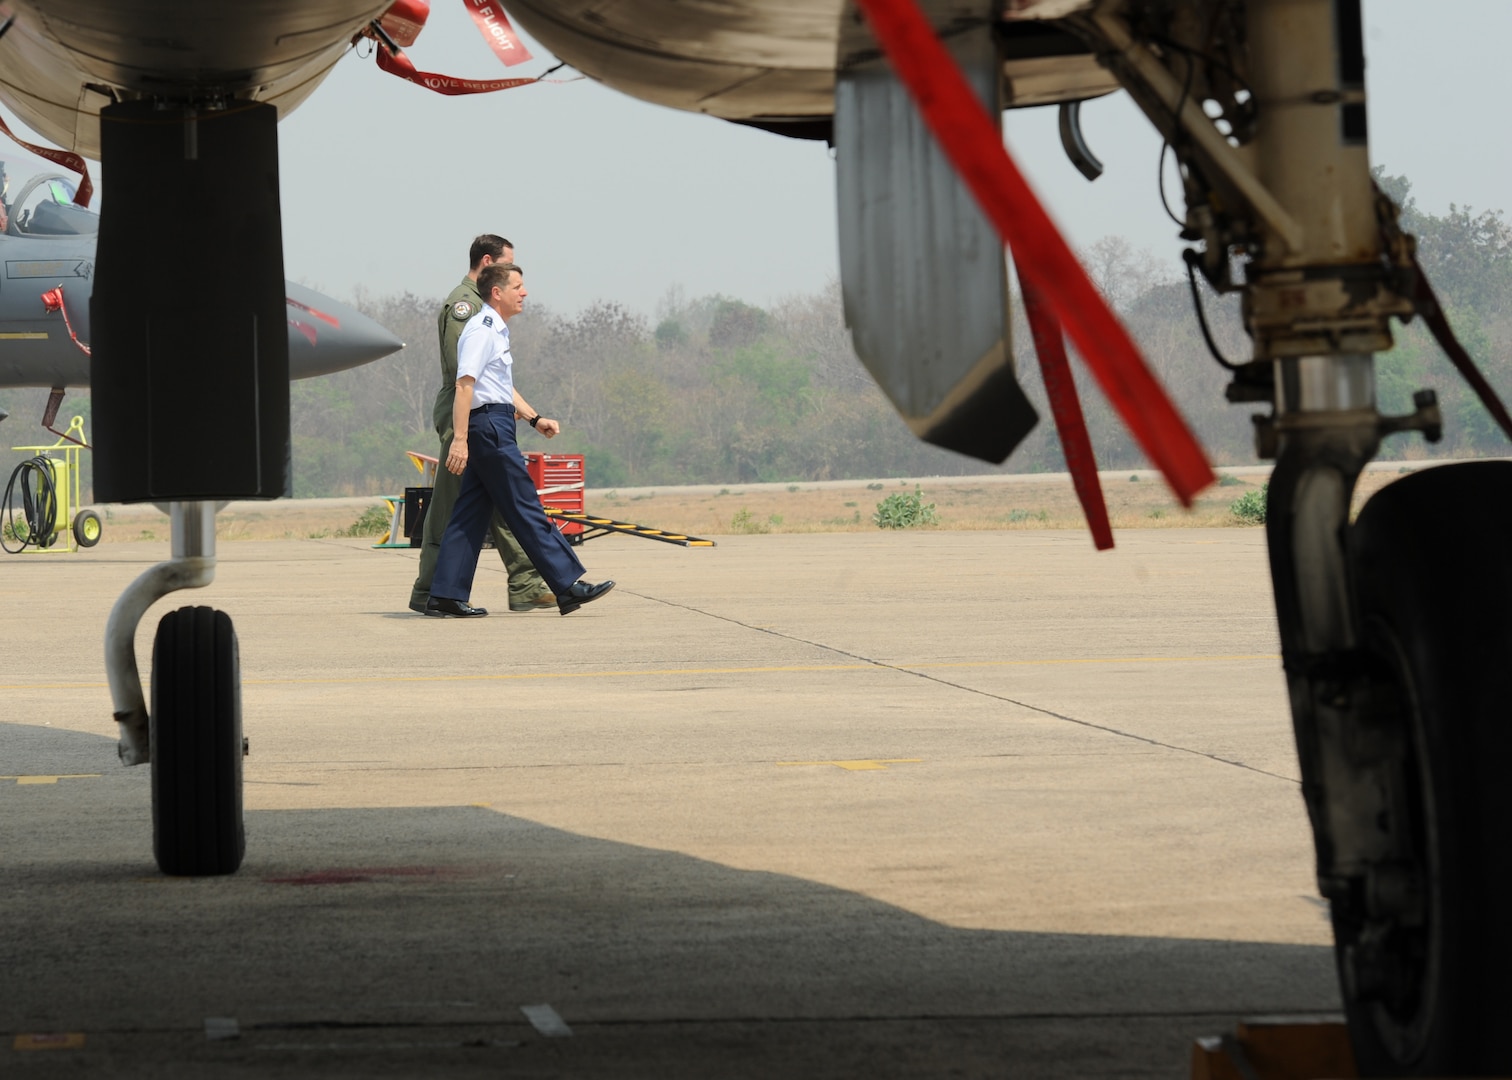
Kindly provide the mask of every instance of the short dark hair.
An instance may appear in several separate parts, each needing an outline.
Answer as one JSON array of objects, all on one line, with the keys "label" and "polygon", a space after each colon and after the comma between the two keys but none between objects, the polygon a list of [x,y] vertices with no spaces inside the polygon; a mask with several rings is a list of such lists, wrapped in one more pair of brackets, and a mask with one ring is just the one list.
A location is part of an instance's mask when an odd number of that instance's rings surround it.
[{"label": "short dark hair", "polygon": [[518,272],[523,279],[523,270],[517,265],[511,262],[504,263],[494,263],[482,270],[477,281],[478,290],[485,302],[489,301],[493,287],[507,287],[510,272]]},{"label": "short dark hair", "polygon": [[486,255],[496,260],[501,258],[506,248],[512,250],[514,246],[511,241],[495,234],[483,234],[478,236],[472,241],[469,251],[469,269],[477,269],[482,259]]}]

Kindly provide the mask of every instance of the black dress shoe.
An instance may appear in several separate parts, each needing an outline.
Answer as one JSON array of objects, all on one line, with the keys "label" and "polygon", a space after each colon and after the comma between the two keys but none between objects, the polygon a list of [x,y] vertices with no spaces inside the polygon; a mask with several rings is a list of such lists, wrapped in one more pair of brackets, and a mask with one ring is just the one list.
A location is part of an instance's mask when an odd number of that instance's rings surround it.
[{"label": "black dress shoe", "polygon": [[460,617],[465,618],[486,616],[489,612],[483,608],[470,606],[467,602],[453,599],[431,596],[425,605],[425,615],[435,617]]},{"label": "black dress shoe", "polygon": [[581,580],[572,585],[566,593],[557,595],[556,599],[560,614],[566,615],[578,609],[583,605],[599,598],[613,589],[616,584],[612,579],[595,585]]}]

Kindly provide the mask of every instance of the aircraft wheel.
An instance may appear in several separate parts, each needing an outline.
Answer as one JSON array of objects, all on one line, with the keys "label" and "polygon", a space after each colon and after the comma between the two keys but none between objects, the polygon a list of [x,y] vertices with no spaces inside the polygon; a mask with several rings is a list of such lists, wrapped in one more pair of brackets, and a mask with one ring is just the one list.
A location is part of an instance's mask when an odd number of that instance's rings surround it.
[{"label": "aircraft wheel", "polygon": [[1380,866],[1369,888],[1333,905],[1336,952],[1349,1024],[1361,1075],[1512,1075],[1512,1042],[1505,1033],[1505,976],[1512,964],[1512,925],[1504,910],[1512,891],[1512,785],[1506,781],[1512,762],[1512,566],[1505,547],[1512,530],[1512,463],[1484,462],[1431,469],[1389,485],[1370,500],[1351,532],[1350,547],[1362,625],[1389,700],[1397,700],[1407,737],[1403,740],[1391,834],[1412,853],[1404,862]]},{"label": "aircraft wheel", "polygon": [[242,783],[243,749],[238,644],[229,615],[208,607],[186,607],[166,614],[159,623],[153,651],[150,716],[152,807],[155,857],[164,874],[183,876],[230,874],[239,867],[245,850]]},{"label": "aircraft wheel", "polygon": [[72,527],[73,536],[79,547],[86,548],[95,546],[100,540],[103,529],[103,523],[98,514],[92,510],[83,510],[78,513],[73,520]]}]

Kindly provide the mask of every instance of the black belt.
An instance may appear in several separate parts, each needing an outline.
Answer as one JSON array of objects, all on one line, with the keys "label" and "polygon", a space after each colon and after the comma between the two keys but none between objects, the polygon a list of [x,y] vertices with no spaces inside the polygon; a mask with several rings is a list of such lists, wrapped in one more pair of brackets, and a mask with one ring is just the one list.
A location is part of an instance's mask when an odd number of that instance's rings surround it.
[{"label": "black belt", "polygon": [[512,403],[487,403],[470,410],[470,415],[473,414],[495,410],[505,410],[512,414],[514,411],[514,407]]}]

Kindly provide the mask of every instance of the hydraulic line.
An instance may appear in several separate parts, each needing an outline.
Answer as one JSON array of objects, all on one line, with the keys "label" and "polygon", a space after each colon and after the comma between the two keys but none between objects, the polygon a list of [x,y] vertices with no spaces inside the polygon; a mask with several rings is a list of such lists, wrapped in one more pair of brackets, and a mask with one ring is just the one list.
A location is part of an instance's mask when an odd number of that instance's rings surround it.
[{"label": "hydraulic line", "polygon": [[1207,319],[1196,276],[1196,270],[1201,261],[1201,254],[1192,248],[1182,252],[1187,271],[1193,304],[1203,338],[1212,357],[1220,366],[1229,371],[1238,371],[1242,365],[1229,361],[1223,354],[1213,336]]},{"label": "hydraulic line", "polygon": [[[0,530],[0,546],[8,553],[20,553],[29,546],[48,547],[58,530],[58,501],[55,466],[51,459],[42,454],[21,462],[13,471],[6,486],[3,507],[3,526]],[[14,495],[19,480],[22,509],[21,525],[18,529]],[[11,540],[18,542],[18,547],[10,547]]]}]

